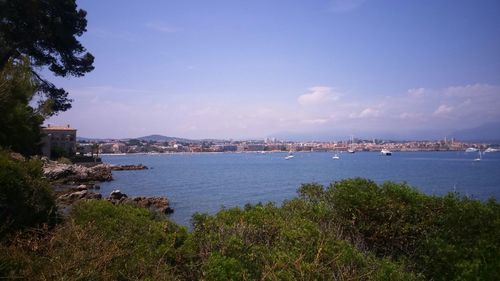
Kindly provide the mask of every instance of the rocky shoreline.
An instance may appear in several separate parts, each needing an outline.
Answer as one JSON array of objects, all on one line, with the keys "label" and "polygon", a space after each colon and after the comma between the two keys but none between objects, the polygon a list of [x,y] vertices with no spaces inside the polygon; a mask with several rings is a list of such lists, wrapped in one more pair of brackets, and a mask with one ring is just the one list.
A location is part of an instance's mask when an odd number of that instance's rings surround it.
[{"label": "rocky shoreline", "polygon": [[91,167],[87,167],[82,165],[76,164],[66,164],[51,161],[44,165],[44,174],[47,179],[53,182],[68,184],[72,183],[73,184],[82,183],[97,182],[112,181],[112,170],[111,165],[107,164],[99,164]]},{"label": "rocky shoreline", "polygon": [[112,181],[112,171],[119,171],[142,170],[148,169],[148,167],[142,164],[134,165],[121,165],[99,164],[87,166],[80,164],[66,164],[53,161],[47,161],[44,166],[44,176],[51,181],[61,183],[82,183],[97,182]]},{"label": "rocky shoreline", "polygon": [[150,209],[163,214],[169,214],[174,211],[170,206],[169,200],[165,197],[130,197],[118,190],[113,190],[107,198],[103,198],[102,194],[93,191],[100,189],[99,182],[112,181],[112,171],[119,171],[142,170],[149,169],[144,165],[140,164],[136,165],[125,165],[95,164],[87,166],[79,164],[66,164],[53,161],[46,161],[44,164],[44,174],[47,179],[53,183],[54,191],[56,195],[56,201],[59,208],[63,213],[67,213],[76,202],[83,200],[107,200],[116,205],[121,204],[133,204]]}]

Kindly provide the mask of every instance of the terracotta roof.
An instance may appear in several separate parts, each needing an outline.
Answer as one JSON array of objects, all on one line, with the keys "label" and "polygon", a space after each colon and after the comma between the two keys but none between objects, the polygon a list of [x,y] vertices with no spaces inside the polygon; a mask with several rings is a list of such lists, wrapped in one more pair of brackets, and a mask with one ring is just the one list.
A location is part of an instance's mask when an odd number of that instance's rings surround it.
[{"label": "terracotta roof", "polygon": [[41,130],[48,131],[76,131],[76,129],[68,127],[69,126],[51,126],[53,125],[46,127],[41,128],[43,129]]}]

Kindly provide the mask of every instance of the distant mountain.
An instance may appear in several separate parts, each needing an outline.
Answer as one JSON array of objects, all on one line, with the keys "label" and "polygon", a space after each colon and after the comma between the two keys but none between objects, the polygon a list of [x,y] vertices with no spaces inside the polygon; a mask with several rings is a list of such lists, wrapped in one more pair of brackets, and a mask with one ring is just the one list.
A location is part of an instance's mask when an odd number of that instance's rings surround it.
[{"label": "distant mountain", "polygon": [[468,141],[491,142],[500,142],[500,122],[498,123],[487,123],[477,127],[455,131],[449,136],[459,140]]},{"label": "distant mountain", "polygon": [[156,134],[152,135],[151,135],[135,138],[136,139],[145,141],[162,142],[168,142],[172,141],[183,142],[187,142],[192,143],[199,142],[199,140],[194,140],[182,138],[165,136]]},{"label": "distant mountain", "polygon": [[164,142],[177,141],[175,142],[191,143],[214,142],[220,142],[225,140],[219,139],[190,139],[177,137],[173,137],[156,134],[145,136],[133,138],[97,138],[77,137],[77,141],[88,142],[100,142],[123,141],[128,141],[132,139],[141,140],[141,141]]},{"label": "distant mountain", "polygon": [[181,139],[179,138],[166,136],[162,135],[154,134],[155,135],[150,135],[141,137],[133,138],[136,139],[144,141],[165,142],[174,141],[178,141]]}]

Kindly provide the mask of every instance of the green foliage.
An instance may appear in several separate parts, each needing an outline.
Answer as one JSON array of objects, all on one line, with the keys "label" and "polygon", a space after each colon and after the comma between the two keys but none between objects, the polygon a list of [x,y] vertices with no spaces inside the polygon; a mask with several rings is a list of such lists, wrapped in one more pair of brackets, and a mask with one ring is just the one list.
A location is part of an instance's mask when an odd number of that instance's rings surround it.
[{"label": "green foliage", "polygon": [[0,123],[0,147],[9,148],[25,155],[32,155],[39,152],[40,134],[40,126],[44,120],[43,116],[35,111],[29,104],[35,94],[36,86],[32,79],[31,69],[26,58],[16,63],[10,61],[3,70],[0,71],[0,110],[1,114]]},{"label": "green foliage", "polygon": [[[89,53],[85,49],[77,39],[86,31],[86,12],[77,8],[76,0],[2,0],[0,4],[0,70],[4,69],[9,60],[16,60],[25,56],[30,58],[31,65],[35,69],[45,66],[53,73],[58,76],[65,76],[70,75],[78,77],[93,70],[94,57]],[[48,115],[69,109],[71,100],[67,98],[68,93],[63,88],[57,88],[51,83],[41,78],[37,73],[33,72],[38,84],[37,90],[45,95],[45,99],[41,100],[40,108]]]},{"label": "green foliage", "polygon": [[69,156],[67,152],[64,148],[57,146],[53,146],[52,148],[51,146],[50,157],[52,159],[58,159],[63,158],[67,159]]},{"label": "green foliage", "polygon": [[[187,232],[184,228],[180,227],[169,221],[157,218],[145,208],[129,205],[123,205],[115,206],[106,201],[89,201],[80,203],[74,207],[68,220],[45,237],[35,241],[22,241],[18,245],[0,248],[0,253],[4,250],[10,250],[12,254],[8,256],[0,254],[0,265],[3,264],[4,275],[9,277],[20,276],[28,280],[174,280],[176,275],[176,250],[186,238]],[[28,247],[34,244],[38,244],[36,248]]]},{"label": "green foliage", "polygon": [[54,199],[48,184],[42,177],[43,175],[41,162],[35,159],[25,160],[17,160],[12,158],[8,152],[0,150],[0,240],[18,230],[24,229],[28,227],[35,227],[45,223],[53,224],[55,220],[56,208]]},{"label": "green foliage", "polygon": [[83,225],[92,223],[96,229],[96,234],[102,235],[108,239],[115,241],[120,248],[124,248],[130,253],[126,257],[115,259],[116,266],[126,268],[127,276],[133,277],[136,272],[151,272],[158,263],[170,264],[174,268],[177,257],[176,249],[182,245],[187,236],[187,230],[169,221],[157,217],[147,209],[130,205],[114,206],[110,203],[105,201],[99,201],[97,202],[86,202],[78,205],[73,209],[72,217],[77,225]]},{"label": "green foliage", "polygon": [[299,196],[278,206],[271,204],[246,205],[243,209],[238,208],[224,209],[213,215],[195,214],[192,220],[193,228],[191,232],[142,208],[130,205],[115,206],[105,201],[82,202],[75,206],[66,222],[40,238],[27,238],[15,239],[16,243],[0,245],[0,274],[10,277],[20,276],[29,279],[64,280],[128,280],[132,279],[157,280],[421,280],[494,280],[499,276],[500,244],[500,206],[494,199],[484,203],[451,194],[445,197],[427,196],[406,185],[388,182],[380,185],[366,179],[348,179],[333,184],[327,188],[317,184],[305,184],[299,190]]},{"label": "green foliage", "polygon": [[426,240],[421,239],[416,259],[421,270],[430,276],[435,276],[435,280],[496,280],[500,274],[500,205],[492,199],[485,203],[466,198],[460,198],[453,194],[451,194],[441,199],[441,213],[435,219],[436,223],[434,231],[428,235]]},{"label": "green foliage", "polygon": [[335,183],[326,191],[324,199],[333,209],[335,218],[349,234],[351,241],[360,240],[371,251],[380,256],[389,256],[395,259],[405,260],[409,266],[422,273],[428,278],[434,280],[494,280],[500,273],[500,205],[493,199],[485,203],[451,194],[444,197],[427,196],[411,188],[405,184],[385,183],[380,186],[368,180],[360,179],[352,179]]},{"label": "green foliage", "polygon": [[414,280],[419,277],[405,271],[401,265],[382,259],[377,259],[373,255],[360,251],[346,241],[339,239],[337,233],[326,232],[322,230],[319,224],[304,215],[303,209],[289,206],[279,208],[270,203],[266,205],[246,206],[245,211],[238,208],[220,211],[214,217],[200,214],[194,216],[193,221],[194,230],[189,238],[191,251],[194,255],[192,269],[201,266],[202,270],[194,279],[218,280],[323,280],[347,279],[352,280],[362,279],[369,280]]}]

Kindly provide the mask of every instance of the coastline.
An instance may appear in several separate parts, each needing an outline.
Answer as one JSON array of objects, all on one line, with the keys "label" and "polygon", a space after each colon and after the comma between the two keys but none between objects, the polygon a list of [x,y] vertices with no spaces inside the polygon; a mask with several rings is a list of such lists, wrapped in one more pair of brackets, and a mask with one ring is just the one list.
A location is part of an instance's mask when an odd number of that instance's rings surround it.
[{"label": "coastline", "polygon": [[80,201],[97,200],[105,200],[109,201],[115,205],[126,204],[133,204],[144,207],[163,214],[170,214],[174,211],[170,206],[169,198],[162,196],[152,196],[148,197],[142,196],[131,197],[117,189],[112,190],[108,196],[104,197],[102,193],[99,192],[101,183],[113,181],[112,171],[148,170],[147,166],[141,164],[129,165],[115,165],[107,163],[95,163],[89,167],[82,163],[66,164],[48,160],[44,164],[43,171],[45,178],[49,180],[55,195],[56,203],[62,214],[68,214],[74,204]]},{"label": "coastline", "polygon": [[[230,151],[224,152],[215,152],[206,151],[202,152],[169,152],[147,153],[143,152],[133,153],[100,153],[99,156],[118,156],[141,155],[146,155],[150,156],[159,155],[180,155],[203,154],[267,154],[288,153],[288,151],[244,151],[234,152]],[[410,153],[413,152],[427,152],[431,153],[438,152],[466,152],[462,150],[395,150],[391,149],[392,152]],[[293,151],[293,153],[336,153],[348,153],[347,151],[341,150],[322,150],[320,151]],[[380,150],[369,150],[367,151],[355,151],[355,153],[380,153]]]}]

